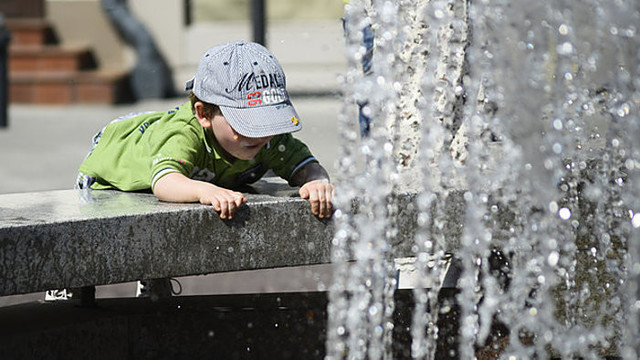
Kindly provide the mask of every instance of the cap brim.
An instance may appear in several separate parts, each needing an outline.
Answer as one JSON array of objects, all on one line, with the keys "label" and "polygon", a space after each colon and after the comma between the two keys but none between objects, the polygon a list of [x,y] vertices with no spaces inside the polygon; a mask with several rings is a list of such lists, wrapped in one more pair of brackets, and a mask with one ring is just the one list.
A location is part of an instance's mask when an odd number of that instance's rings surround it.
[{"label": "cap brim", "polygon": [[236,132],[246,137],[257,138],[272,136],[280,134],[295,132],[301,130],[301,124],[298,116],[290,100],[282,103],[251,108],[237,108],[225,106],[219,106],[223,114],[230,125]]}]

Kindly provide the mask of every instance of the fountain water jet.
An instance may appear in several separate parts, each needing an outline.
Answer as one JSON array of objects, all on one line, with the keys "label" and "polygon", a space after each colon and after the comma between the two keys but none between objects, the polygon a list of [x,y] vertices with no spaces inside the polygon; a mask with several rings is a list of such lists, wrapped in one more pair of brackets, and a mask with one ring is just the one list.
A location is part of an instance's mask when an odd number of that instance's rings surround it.
[{"label": "fountain water jet", "polygon": [[[563,0],[548,2],[407,0],[403,1],[351,1],[347,6],[347,54],[350,66],[345,78],[345,111],[341,119],[343,144],[341,157],[333,257],[337,272],[330,293],[327,359],[391,359],[390,347],[395,279],[390,244],[395,236],[394,217],[399,215],[395,193],[416,192],[419,232],[414,248],[417,270],[425,280],[439,277],[451,237],[448,232],[452,223],[463,224],[463,234],[452,255],[463,265],[457,302],[461,310],[459,344],[455,358],[472,359],[488,347],[506,358],[599,358],[613,354],[635,360],[640,354],[638,338],[638,279],[640,275],[640,133],[637,23],[640,18],[639,5],[631,1],[610,2]],[[438,303],[438,285],[425,290],[426,282],[415,287],[412,358],[440,358],[435,352],[438,337],[437,318],[444,311]],[[362,45],[362,29],[370,24],[374,30],[376,46],[371,75],[362,75],[359,62],[366,50]],[[356,102],[369,102],[365,110],[373,120],[370,137],[359,140],[352,110]],[[447,199],[460,194],[466,208],[462,219],[446,218]]]}]

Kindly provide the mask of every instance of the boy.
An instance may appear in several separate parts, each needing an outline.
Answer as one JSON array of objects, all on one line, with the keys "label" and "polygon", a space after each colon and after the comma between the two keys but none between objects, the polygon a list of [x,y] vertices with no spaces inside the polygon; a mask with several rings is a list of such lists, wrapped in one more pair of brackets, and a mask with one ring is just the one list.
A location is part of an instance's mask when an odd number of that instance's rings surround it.
[{"label": "boy", "polygon": [[297,114],[290,101],[285,86],[285,74],[275,57],[259,44],[244,42],[230,42],[212,48],[203,55],[194,78],[187,83],[186,89],[191,91],[190,101],[168,112],[143,113],[115,120],[94,138],[94,148],[79,168],[78,187],[97,189],[115,188],[125,191],[151,190],[159,200],[174,202],[197,202],[212,205],[222,219],[232,219],[235,212],[247,200],[242,193],[232,190],[256,181],[270,169],[294,186],[301,186],[299,192],[302,198],[310,200],[312,213],[321,218],[331,217],[332,211],[332,198],[334,189],[325,170],[312,155],[306,146],[289,134],[302,129]]},{"label": "boy", "polygon": [[[189,102],[167,112],[152,112],[127,115],[113,121],[94,137],[92,150],[80,166],[76,187],[82,189],[117,189],[125,191],[140,191],[151,190],[159,200],[173,202],[198,202],[213,206],[222,219],[232,219],[235,213],[247,200],[243,193],[232,190],[260,179],[270,169],[293,186],[301,186],[299,192],[301,197],[310,201],[312,213],[320,218],[329,218],[332,214],[332,200],[334,188],[326,171],[312,155],[306,145],[289,134],[301,130],[301,124],[286,92],[284,72],[275,57],[260,44],[236,41],[216,46],[205,53],[201,59],[195,77],[187,83],[186,90],[191,91]],[[138,283],[138,294],[166,292],[172,287],[167,279]],[[69,298],[67,290],[48,290],[45,300],[60,300]]]}]

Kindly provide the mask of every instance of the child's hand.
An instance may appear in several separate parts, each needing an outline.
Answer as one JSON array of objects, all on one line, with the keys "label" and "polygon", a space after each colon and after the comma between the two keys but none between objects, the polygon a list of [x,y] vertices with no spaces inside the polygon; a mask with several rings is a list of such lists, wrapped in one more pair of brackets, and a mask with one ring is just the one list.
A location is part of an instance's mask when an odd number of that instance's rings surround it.
[{"label": "child's hand", "polygon": [[248,202],[242,193],[219,187],[210,183],[191,179],[180,173],[175,172],[167,174],[159,179],[154,186],[153,191],[157,198],[163,201],[176,202],[193,202],[198,201],[203,204],[208,205],[212,205],[215,211],[219,212],[221,219],[232,219],[234,213],[242,204]]},{"label": "child's hand", "polygon": [[215,211],[219,212],[221,219],[232,219],[235,212],[242,204],[247,202],[247,200],[242,193],[215,186],[210,186],[204,193],[200,195],[200,203],[208,205],[212,205]]},{"label": "child's hand", "polygon": [[303,199],[309,199],[311,206],[312,213],[320,218],[327,218],[331,217],[333,210],[332,200],[335,189],[333,185],[328,182],[328,180],[316,180],[305,183],[298,192]]}]

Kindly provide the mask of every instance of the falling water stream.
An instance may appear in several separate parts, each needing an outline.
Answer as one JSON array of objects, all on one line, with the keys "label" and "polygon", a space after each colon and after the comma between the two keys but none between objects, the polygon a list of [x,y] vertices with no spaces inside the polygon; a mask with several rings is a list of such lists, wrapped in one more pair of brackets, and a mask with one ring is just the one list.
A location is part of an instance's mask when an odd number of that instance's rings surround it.
[{"label": "falling water stream", "polygon": [[[399,194],[414,194],[419,229],[413,248],[414,267],[424,282],[415,283],[411,354],[413,359],[438,359],[436,343],[443,340],[435,323],[451,306],[438,303],[439,282],[447,258],[452,257],[461,265],[456,302],[460,310],[457,348],[448,357],[471,360],[488,347],[505,359],[583,358],[596,360],[610,355],[634,360],[640,356],[638,313],[640,265],[640,107],[639,48],[640,5],[631,0],[473,1],[411,0],[351,2],[346,5],[346,40],[349,69],[344,76],[345,106],[340,120],[342,138],[335,220],[337,226],[331,256],[336,269],[330,295],[326,359],[392,359],[394,297],[397,280],[391,248],[395,236]],[[362,74],[362,60],[368,50],[363,44],[363,30],[370,26],[376,36],[371,73]],[[369,136],[360,136],[355,111],[357,103],[372,121]],[[465,209],[463,217],[453,219],[443,210],[457,193]],[[462,226],[462,235],[454,241],[450,231],[452,222]]]}]

